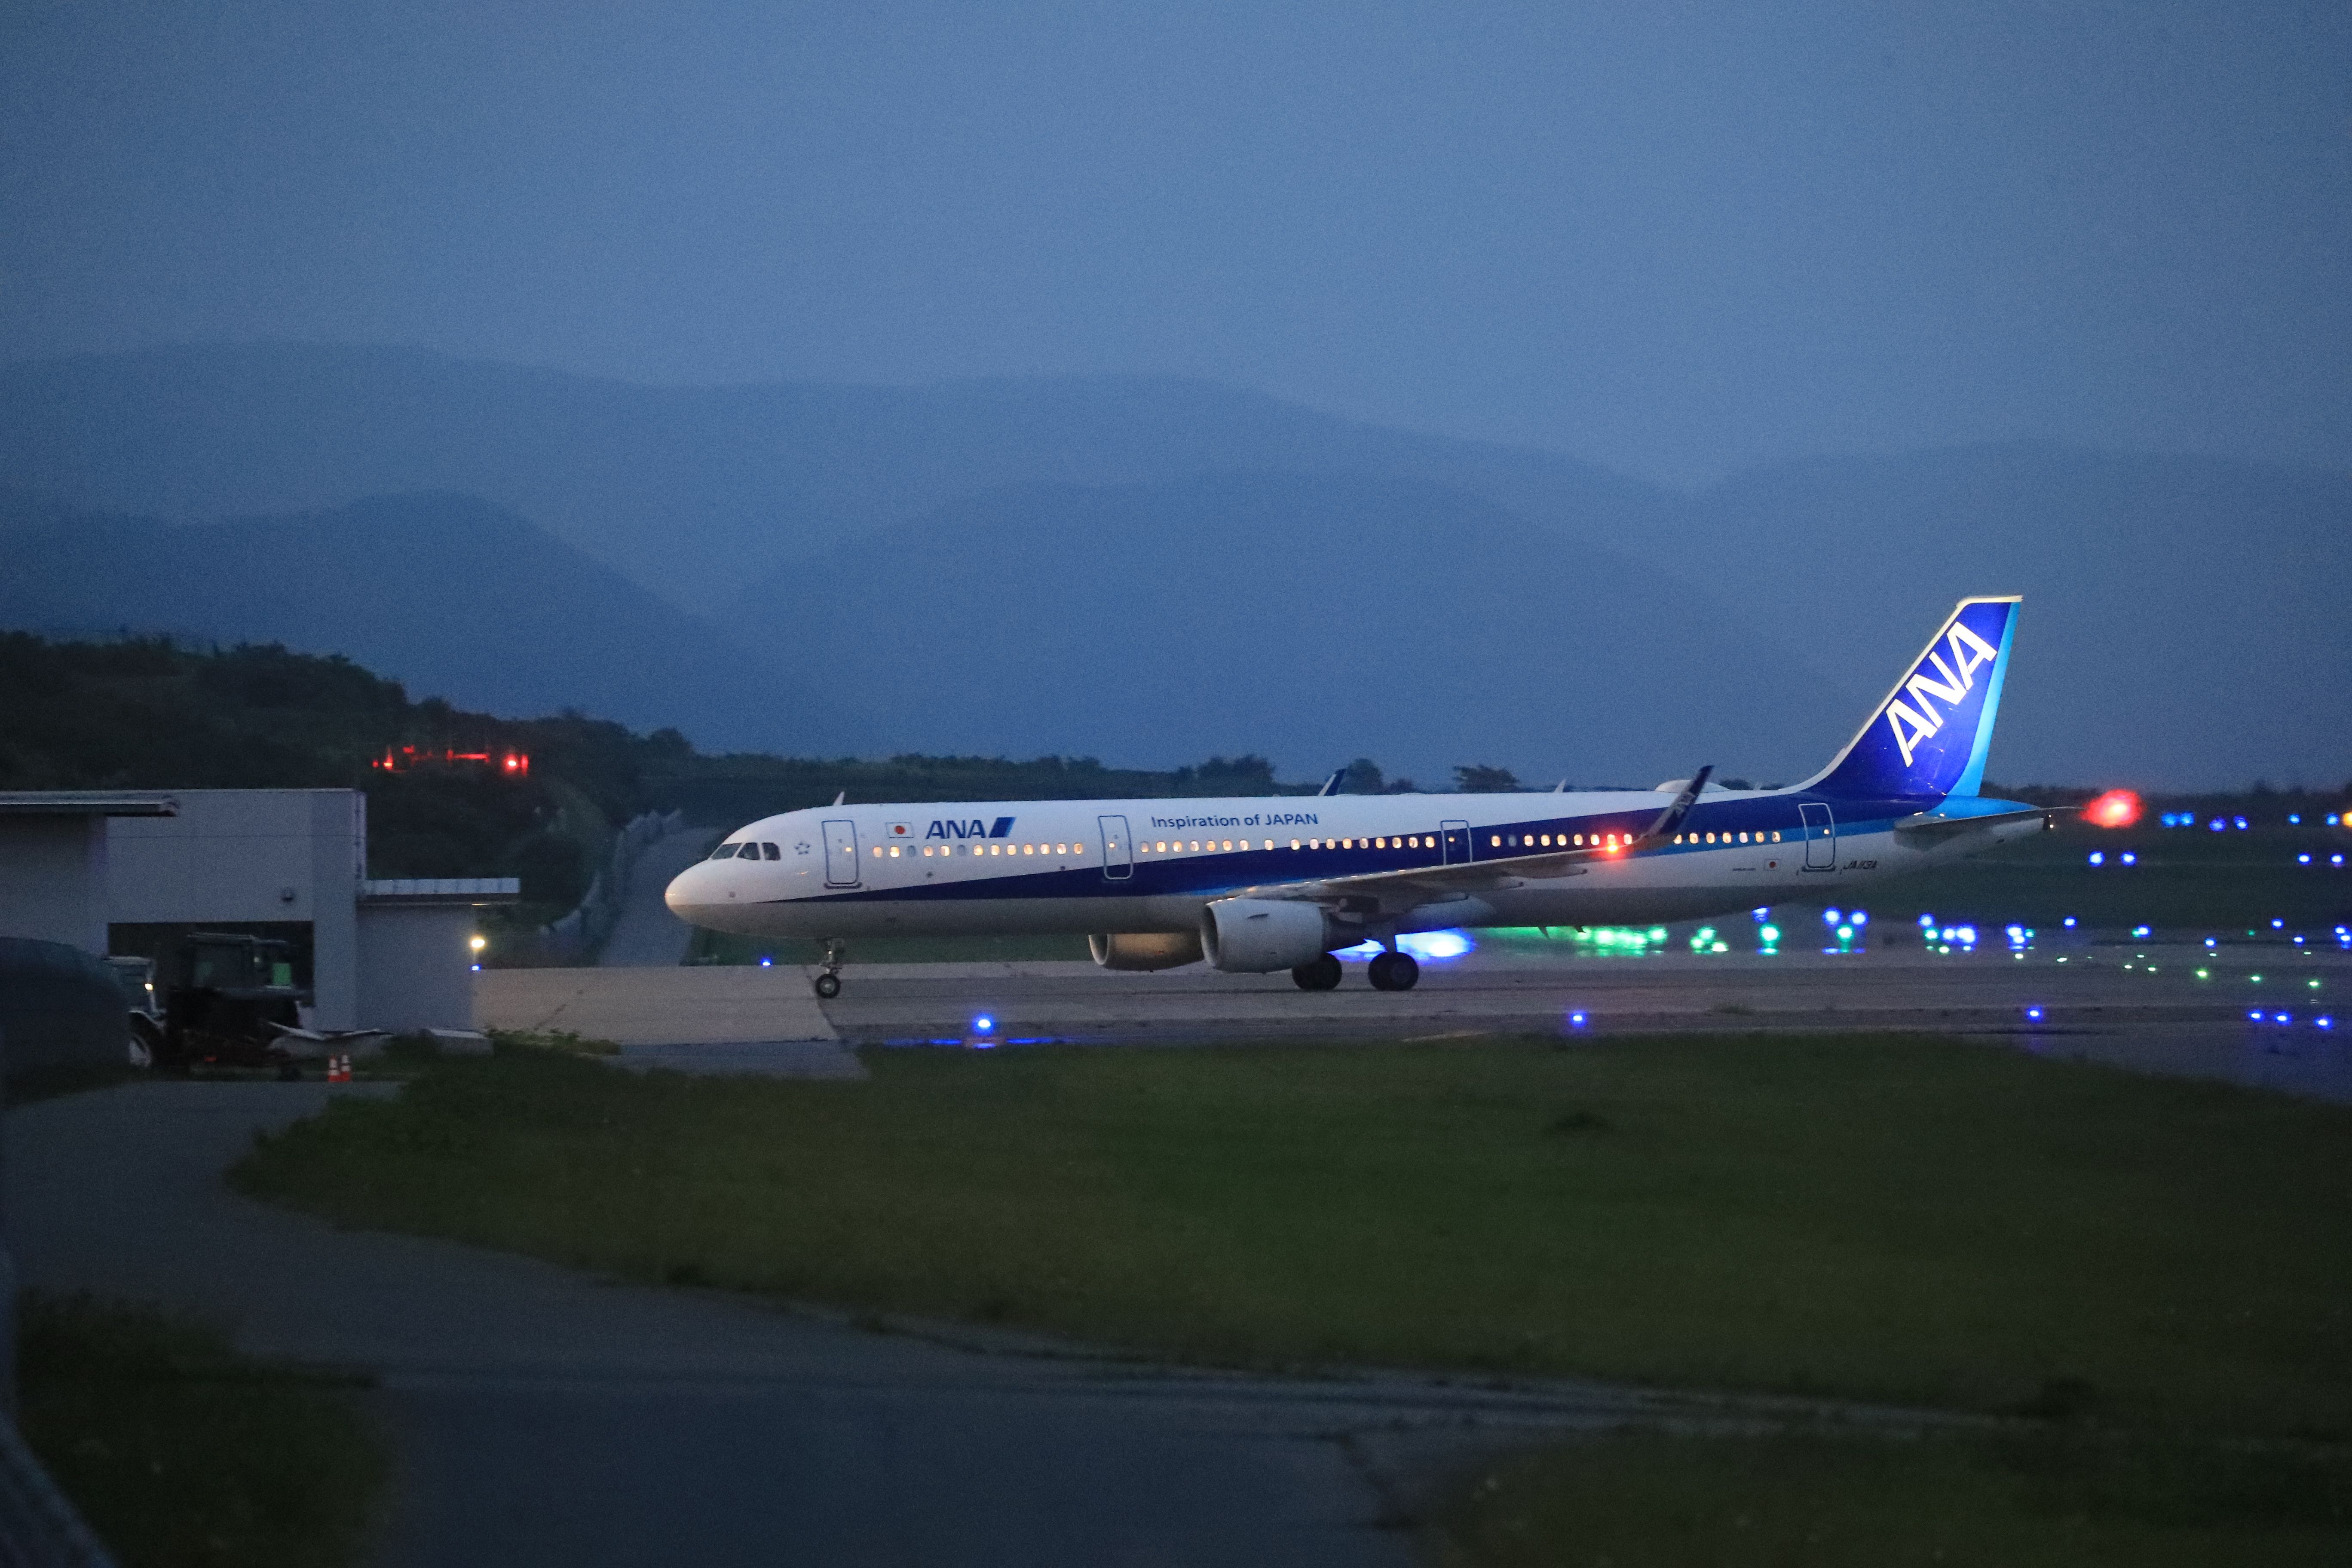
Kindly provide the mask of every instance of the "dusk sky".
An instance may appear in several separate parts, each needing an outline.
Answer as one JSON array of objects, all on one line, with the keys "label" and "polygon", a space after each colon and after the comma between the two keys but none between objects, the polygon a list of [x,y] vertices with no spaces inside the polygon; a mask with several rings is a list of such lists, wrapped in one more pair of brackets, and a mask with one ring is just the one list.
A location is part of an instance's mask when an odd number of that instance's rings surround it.
[{"label": "dusk sky", "polygon": [[2352,447],[2352,6],[2304,5],[1056,5],[16,4],[0,22],[0,358],[224,339],[391,342],[661,383],[1145,373],[1203,376],[1418,430],[1539,446],[1683,485],[1786,458],[2020,437],[2346,468]]}]

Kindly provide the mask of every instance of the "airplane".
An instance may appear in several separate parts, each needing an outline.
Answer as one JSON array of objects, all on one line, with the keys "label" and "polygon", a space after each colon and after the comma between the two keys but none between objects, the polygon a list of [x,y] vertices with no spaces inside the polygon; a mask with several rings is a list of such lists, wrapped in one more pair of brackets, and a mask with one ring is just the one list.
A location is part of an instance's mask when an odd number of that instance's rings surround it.
[{"label": "airplane", "polygon": [[1419,968],[1399,937],[1443,929],[1641,923],[1713,916],[1797,899],[1848,900],[1856,885],[1940,864],[2056,825],[2057,811],[1979,795],[2021,602],[2015,595],[1965,598],[1854,737],[1819,773],[1793,786],[1758,790],[1711,785],[1711,765],[1648,791],[1348,795],[1302,796],[835,805],[772,815],[740,829],[668,884],[667,905],[690,924],[750,937],[824,941],[816,994],[838,995],[846,941],[866,936],[1025,933],[1087,934],[1093,961],[1110,971],[1155,971],[1202,962],[1223,973],[1289,972],[1302,991],[1330,991],[1343,979],[1336,951],[1375,942],[1367,978],[1380,991],[1411,990]]}]

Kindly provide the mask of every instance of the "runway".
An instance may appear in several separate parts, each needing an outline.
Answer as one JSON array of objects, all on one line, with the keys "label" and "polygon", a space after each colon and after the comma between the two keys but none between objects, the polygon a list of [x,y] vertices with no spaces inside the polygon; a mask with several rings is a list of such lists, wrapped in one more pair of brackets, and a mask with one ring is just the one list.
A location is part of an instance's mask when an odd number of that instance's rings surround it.
[{"label": "runway", "polygon": [[1357,964],[1335,993],[1300,993],[1286,975],[1225,975],[1198,966],[1153,973],[1112,973],[1084,963],[856,965],[854,952],[842,994],[822,1011],[844,1041],[875,1045],[963,1042],[1185,1043],[1281,1039],[1430,1039],[1506,1032],[1592,1037],[1668,1030],[1904,1029],[1999,1038],[2026,1048],[2352,1100],[2352,1059],[2329,1011],[2352,985],[2352,953],[2282,942],[2201,947],[2201,940],[2039,942],[2012,951],[1998,931],[1970,950],[1930,951],[1910,933],[1846,952],[1691,952],[1686,940],[1671,950],[1606,958],[1495,943],[1450,962],[1424,963],[1420,985],[1409,993],[1372,992]]},{"label": "runway", "polygon": [[1672,1030],[1895,1029],[1955,1034],[2155,1071],[2217,1079],[2352,1102],[2352,1056],[2335,1015],[2352,983],[2352,956],[2335,942],[2242,941],[2205,948],[2202,937],[2034,940],[2013,948],[1998,930],[1944,952],[1904,929],[1878,941],[1757,952],[1754,933],[1726,928],[1747,951],[1693,952],[1687,938],[1604,956],[1561,942],[1486,942],[1457,959],[1426,963],[1412,992],[1375,993],[1356,963],[1337,992],[1301,993],[1286,975],[1223,975],[1199,964],[1155,973],[1109,973],[1087,963],[857,963],[853,948],[841,995],[820,1004],[807,988],[813,972],[790,966],[485,972],[478,978],[477,1014],[484,1026],[564,1029],[621,1043],[627,1065],[704,1071],[853,1075],[859,1069],[842,1047],[1052,1043],[1188,1045],[1281,1040],[1424,1040],[1502,1033],[1596,1037]]}]

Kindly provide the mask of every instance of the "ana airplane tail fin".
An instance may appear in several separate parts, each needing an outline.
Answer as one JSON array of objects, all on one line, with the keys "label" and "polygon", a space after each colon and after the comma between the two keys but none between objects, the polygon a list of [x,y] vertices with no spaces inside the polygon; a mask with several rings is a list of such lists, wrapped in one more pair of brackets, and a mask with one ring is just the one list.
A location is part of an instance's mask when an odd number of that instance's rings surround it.
[{"label": "ana airplane tail fin", "polygon": [[1965,599],[1852,742],[1822,773],[1800,787],[1824,795],[1876,799],[1975,795],[1979,790],[2019,608],[2018,596]]}]

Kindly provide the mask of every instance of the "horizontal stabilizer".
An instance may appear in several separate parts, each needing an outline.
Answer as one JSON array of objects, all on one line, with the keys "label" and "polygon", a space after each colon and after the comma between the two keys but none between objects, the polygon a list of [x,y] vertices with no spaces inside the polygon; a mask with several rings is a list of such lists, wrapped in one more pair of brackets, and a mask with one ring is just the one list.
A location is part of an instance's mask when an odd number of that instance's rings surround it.
[{"label": "horizontal stabilizer", "polygon": [[1940,812],[1920,813],[1895,820],[1892,826],[1899,841],[1937,843],[1975,831],[2039,818],[2047,826],[2055,826],[2054,818],[2064,812],[2077,811],[2078,807],[2053,807],[1968,815],[1949,815]]}]

